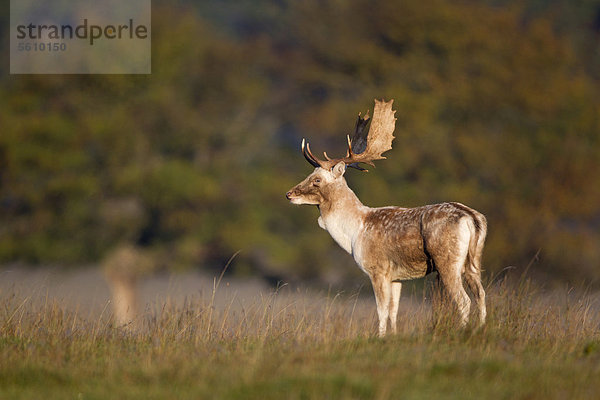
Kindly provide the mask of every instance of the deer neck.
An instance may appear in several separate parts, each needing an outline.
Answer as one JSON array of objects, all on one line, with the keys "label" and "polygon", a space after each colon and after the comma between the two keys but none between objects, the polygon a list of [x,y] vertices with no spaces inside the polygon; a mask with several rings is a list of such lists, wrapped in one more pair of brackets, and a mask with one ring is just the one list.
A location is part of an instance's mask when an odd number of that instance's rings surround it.
[{"label": "deer neck", "polygon": [[328,231],[332,237],[343,249],[352,254],[353,246],[359,233],[363,226],[364,217],[369,207],[364,206],[352,190],[347,185],[344,179],[342,182],[331,189],[319,207],[320,212],[319,225],[324,229]]}]

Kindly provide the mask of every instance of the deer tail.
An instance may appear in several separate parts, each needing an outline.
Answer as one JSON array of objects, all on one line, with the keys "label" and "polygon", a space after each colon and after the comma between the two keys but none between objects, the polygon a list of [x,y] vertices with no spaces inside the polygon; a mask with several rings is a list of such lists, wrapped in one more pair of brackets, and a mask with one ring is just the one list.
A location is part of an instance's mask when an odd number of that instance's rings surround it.
[{"label": "deer tail", "polygon": [[487,234],[487,221],[484,215],[474,210],[471,211],[470,219],[471,237],[469,243],[467,268],[469,273],[477,275],[481,275],[481,261],[485,239]]}]

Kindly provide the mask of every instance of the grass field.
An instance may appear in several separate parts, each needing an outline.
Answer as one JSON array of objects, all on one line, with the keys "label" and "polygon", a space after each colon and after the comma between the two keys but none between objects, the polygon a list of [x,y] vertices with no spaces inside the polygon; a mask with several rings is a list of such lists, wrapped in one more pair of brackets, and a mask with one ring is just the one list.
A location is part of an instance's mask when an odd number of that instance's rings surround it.
[{"label": "grass field", "polygon": [[112,326],[109,309],[92,319],[76,309],[51,298],[35,299],[6,291],[0,292],[0,399],[177,399],[232,398],[265,399],[434,399],[438,398],[587,399],[600,397],[600,316],[597,300],[589,294],[576,295],[570,291],[545,293],[528,279],[516,283],[498,282],[488,285],[488,324],[483,328],[455,329],[449,309],[433,315],[429,301],[418,295],[403,303],[399,317],[399,334],[377,339],[374,299],[356,294],[317,294],[284,289],[251,300],[237,298],[234,293],[224,304],[216,305],[212,293],[190,299],[184,304],[156,304],[145,311],[133,328]]}]

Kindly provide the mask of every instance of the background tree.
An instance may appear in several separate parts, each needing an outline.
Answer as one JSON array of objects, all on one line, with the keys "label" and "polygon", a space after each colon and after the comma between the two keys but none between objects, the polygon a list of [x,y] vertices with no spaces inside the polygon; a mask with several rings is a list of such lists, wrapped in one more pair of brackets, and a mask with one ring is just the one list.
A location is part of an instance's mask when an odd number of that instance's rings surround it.
[{"label": "background tree", "polygon": [[597,66],[598,1],[585,1],[584,10],[566,1],[489,2],[453,1],[284,1],[260,0],[236,2],[153,1],[152,76],[8,76],[8,59],[0,68],[0,261],[73,265],[99,261],[114,247],[127,242],[147,249],[163,267],[173,269],[222,267],[234,251],[241,250],[234,269],[239,274],[259,273],[288,279],[303,278],[338,283],[361,276],[317,224],[315,209],[290,207],[283,193],[309,170],[298,150],[301,137],[309,137],[316,150],[344,148],[344,134],[351,130],[357,112],[371,107],[373,97],[395,98],[398,118],[394,150],[370,174],[349,174],[350,185],[367,205],[402,204],[410,207],[449,199],[463,202],[487,214],[490,226],[483,267],[492,273],[509,265],[526,266],[539,250],[541,261],[532,266],[535,272],[563,280],[596,282],[600,277],[600,105]]}]

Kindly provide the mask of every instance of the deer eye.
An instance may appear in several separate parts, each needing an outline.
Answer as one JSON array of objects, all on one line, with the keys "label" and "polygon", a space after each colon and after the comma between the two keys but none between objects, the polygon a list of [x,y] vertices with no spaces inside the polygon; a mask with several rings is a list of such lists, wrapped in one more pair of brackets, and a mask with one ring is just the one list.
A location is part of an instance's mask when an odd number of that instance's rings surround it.
[{"label": "deer eye", "polygon": [[316,178],[313,180],[313,184],[316,185],[320,184],[321,183],[321,179],[320,178]]}]

